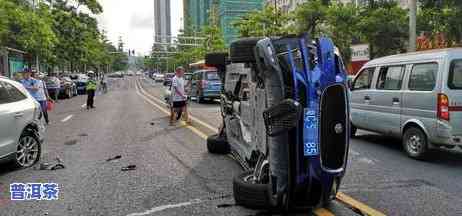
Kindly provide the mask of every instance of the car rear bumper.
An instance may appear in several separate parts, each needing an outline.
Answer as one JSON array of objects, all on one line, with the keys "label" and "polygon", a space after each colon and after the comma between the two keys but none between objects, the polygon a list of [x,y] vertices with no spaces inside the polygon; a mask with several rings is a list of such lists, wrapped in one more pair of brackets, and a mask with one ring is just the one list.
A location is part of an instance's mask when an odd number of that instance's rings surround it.
[{"label": "car rear bumper", "polygon": [[439,145],[454,145],[461,146],[462,148],[462,134],[454,133],[453,130],[452,126],[451,126],[446,122],[439,121],[433,137],[429,137],[432,144],[433,143]]},{"label": "car rear bumper", "polygon": [[202,97],[213,98],[220,98],[221,92],[222,91],[203,91],[202,96]]}]

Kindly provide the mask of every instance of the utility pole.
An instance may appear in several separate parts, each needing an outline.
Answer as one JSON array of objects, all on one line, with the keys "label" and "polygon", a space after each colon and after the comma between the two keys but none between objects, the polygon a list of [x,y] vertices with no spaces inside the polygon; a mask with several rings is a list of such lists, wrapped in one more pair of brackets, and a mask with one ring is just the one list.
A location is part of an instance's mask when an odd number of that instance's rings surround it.
[{"label": "utility pole", "polygon": [[416,0],[408,0],[409,6],[409,50],[407,51],[412,52],[416,51],[416,39],[417,35],[416,30],[416,19],[417,7]]}]

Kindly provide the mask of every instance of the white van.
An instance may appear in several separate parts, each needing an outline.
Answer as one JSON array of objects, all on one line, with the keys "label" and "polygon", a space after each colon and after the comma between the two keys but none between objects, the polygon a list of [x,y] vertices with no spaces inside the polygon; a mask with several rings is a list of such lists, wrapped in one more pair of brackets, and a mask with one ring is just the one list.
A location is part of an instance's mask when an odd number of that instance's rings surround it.
[{"label": "white van", "polygon": [[457,146],[462,148],[462,48],[451,48],[395,55],[372,60],[364,65],[352,82],[351,91],[351,112],[352,134],[353,136],[358,128],[368,130],[396,137],[402,138],[404,150],[410,157],[421,159],[427,155],[430,149],[440,147],[453,148]]}]

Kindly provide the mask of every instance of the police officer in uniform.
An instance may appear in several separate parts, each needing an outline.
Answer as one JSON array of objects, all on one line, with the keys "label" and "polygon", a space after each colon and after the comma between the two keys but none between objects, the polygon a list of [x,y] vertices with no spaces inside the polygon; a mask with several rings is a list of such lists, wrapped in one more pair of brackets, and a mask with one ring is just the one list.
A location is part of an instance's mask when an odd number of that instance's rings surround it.
[{"label": "police officer in uniform", "polygon": [[96,108],[94,106],[94,100],[95,94],[97,87],[97,82],[94,77],[94,72],[89,72],[88,75],[89,75],[89,79],[86,85],[87,99],[87,110],[92,108]]}]

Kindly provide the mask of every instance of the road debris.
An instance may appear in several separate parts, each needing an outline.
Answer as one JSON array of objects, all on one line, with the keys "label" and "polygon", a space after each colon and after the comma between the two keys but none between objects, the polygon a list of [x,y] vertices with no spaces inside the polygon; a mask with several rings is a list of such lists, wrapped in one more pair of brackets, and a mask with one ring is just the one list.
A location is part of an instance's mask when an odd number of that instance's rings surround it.
[{"label": "road debris", "polygon": [[122,168],[121,170],[124,171],[136,170],[136,165],[129,165],[127,166]]},{"label": "road debris", "polygon": [[116,160],[122,158],[122,156],[120,155],[116,155],[116,156],[106,159],[107,162],[114,160]]}]

